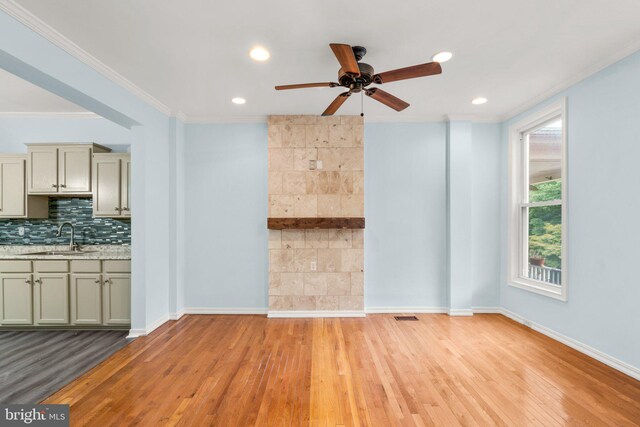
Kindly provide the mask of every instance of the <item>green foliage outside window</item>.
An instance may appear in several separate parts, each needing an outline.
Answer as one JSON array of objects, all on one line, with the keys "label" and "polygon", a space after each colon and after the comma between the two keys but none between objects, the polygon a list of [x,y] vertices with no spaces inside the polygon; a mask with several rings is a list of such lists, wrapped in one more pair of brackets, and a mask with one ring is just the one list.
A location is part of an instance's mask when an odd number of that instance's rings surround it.
[{"label": "green foliage outside window", "polygon": [[[544,259],[544,265],[553,268],[561,268],[561,243],[562,227],[561,206],[548,206],[529,208],[529,250],[538,254]],[[557,200],[562,198],[561,181],[548,181],[543,183],[534,184],[535,189],[531,189],[529,194],[530,202]]]}]

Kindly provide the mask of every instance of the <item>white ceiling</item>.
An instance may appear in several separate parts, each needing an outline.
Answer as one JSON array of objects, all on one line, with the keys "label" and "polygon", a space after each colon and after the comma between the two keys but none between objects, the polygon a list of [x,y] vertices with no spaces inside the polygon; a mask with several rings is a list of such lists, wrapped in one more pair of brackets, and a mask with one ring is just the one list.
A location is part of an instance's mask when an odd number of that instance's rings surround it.
[{"label": "white ceiling", "polygon": [[[431,119],[444,115],[474,115],[480,119],[503,118],[640,47],[639,0],[547,0],[525,1],[503,0],[406,0],[393,2],[353,1],[239,0],[228,2],[204,0],[18,0],[18,3],[92,55],[176,112],[183,112],[191,120],[235,120],[271,114],[320,114],[341,89],[331,88],[276,92],[273,85],[336,80],[338,65],[328,46],[331,41],[365,46],[369,51],[364,60],[379,72],[429,61],[432,54],[446,49],[455,52],[454,59],[443,65],[444,75],[386,84],[384,89],[409,102],[412,106],[399,114],[370,99],[365,99],[365,112],[369,120],[402,120]],[[267,63],[254,63],[247,55],[253,45],[264,45],[273,55]],[[352,96],[339,113],[359,114],[360,100]],[[490,102],[481,106],[470,105],[475,96],[485,96]],[[239,107],[229,101],[235,96],[246,97],[247,103]]]},{"label": "white ceiling", "polygon": [[40,113],[57,112],[86,112],[86,110],[64,99],[7,72],[0,68],[0,113],[29,113],[36,112]]}]

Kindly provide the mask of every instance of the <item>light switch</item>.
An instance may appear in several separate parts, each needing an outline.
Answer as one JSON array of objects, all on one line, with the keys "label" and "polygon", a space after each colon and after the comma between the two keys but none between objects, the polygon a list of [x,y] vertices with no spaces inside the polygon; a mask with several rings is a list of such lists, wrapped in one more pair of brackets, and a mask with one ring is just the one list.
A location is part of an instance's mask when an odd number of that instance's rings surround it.
[{"label": "light switch", "polygon": [[310,264],[310,270],[312,271],[316,271],[317,269],[317,262],[315,261],[311,261]]},{"label": "light switch", "polygon": [[19,226],[21,227],[18,227],[18,235],[20,236],[24,236],[25,232],[25,228],[23,226]]},{"label": "light switch", "polygon": [[317,165],[317,161],[315,160],[309,160],[309,170],[316,170]]},{"label": "light switch", "polygon": [[321,169],[323,168],[323,164],[322,160],[317,160],[316,163],[316,168],[320,170]]}]

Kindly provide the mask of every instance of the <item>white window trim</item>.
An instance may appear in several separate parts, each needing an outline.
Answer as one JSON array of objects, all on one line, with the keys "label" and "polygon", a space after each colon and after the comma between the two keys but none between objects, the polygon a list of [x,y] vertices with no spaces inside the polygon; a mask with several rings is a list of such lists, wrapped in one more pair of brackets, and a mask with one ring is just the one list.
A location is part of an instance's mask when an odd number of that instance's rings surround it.
[{"label": "white window trim", "polygon": [[[567,302],[568,288],[568,274],[567,263],[568,259],[567,242],[568,231],[567,202],[567,177],[568,173],[567,162],[567,114],[566,97],[561,99],[539,110],[509,127],[509,143],[508,226],[507,281],[508,285]],[[522,181],[522,151],[521,134],[560,115],[562,119],[562,174],[561,178],[562,192],[562,248],[562,258],[561,263],[562,277],[560,286],[548,284],[522,277],[520,269],[520,255],[523,233],[519,219],[521,204],[519,198],[520,188],[524,185]],[[536,206],[543,205],[547,202],[536,202]],[[558,204],[551,201],[549,204]]]}]

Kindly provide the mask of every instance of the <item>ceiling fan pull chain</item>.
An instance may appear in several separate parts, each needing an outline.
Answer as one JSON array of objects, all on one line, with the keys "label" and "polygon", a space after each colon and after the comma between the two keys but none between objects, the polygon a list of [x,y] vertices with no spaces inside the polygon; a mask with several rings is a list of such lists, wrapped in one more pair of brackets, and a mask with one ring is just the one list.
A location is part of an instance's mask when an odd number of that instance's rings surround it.
[{"label": "ceiling fan pull chain", "polygon": [[363,117],[364,117],[364,100],[363,102],[364,93],[365,92],[361,91],[361,112],[360,116]]}]

